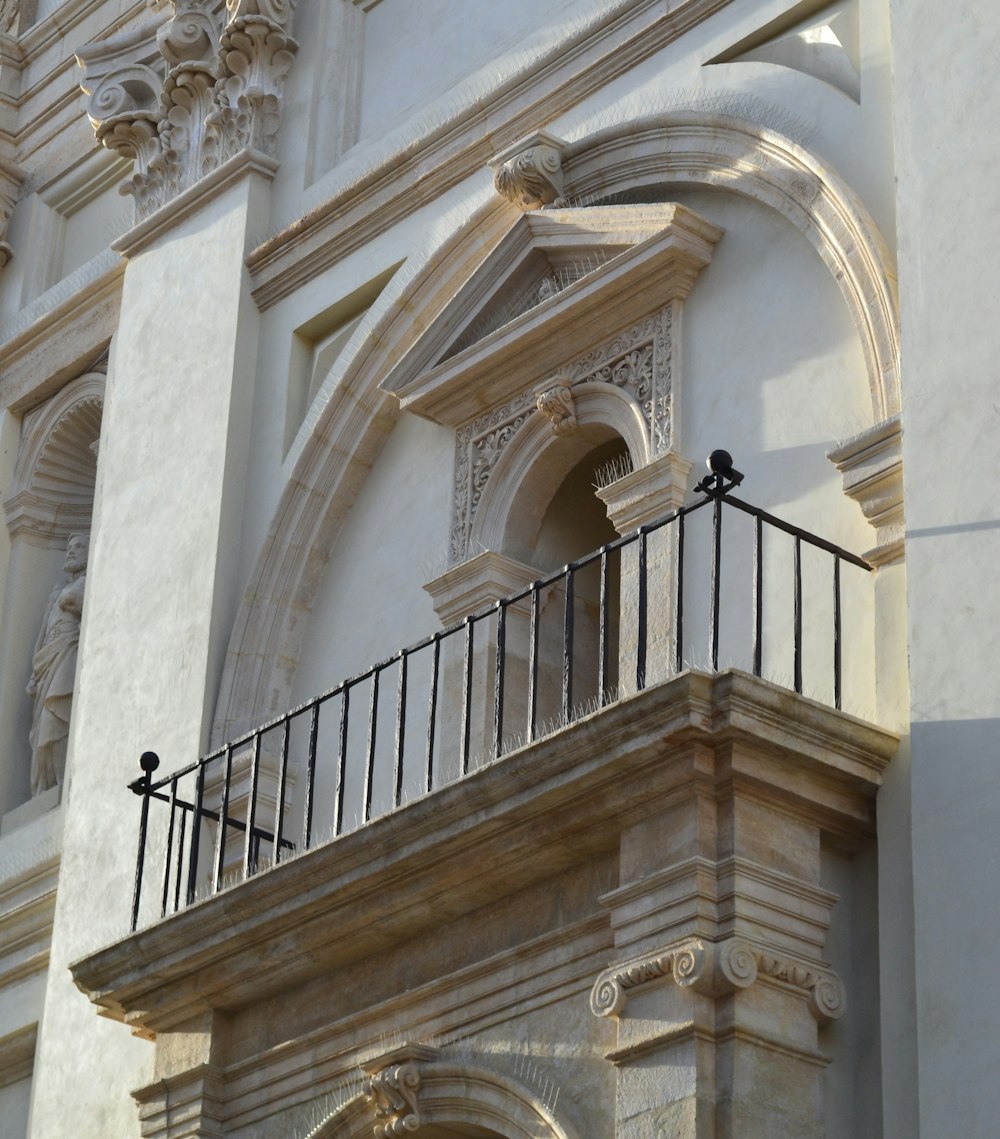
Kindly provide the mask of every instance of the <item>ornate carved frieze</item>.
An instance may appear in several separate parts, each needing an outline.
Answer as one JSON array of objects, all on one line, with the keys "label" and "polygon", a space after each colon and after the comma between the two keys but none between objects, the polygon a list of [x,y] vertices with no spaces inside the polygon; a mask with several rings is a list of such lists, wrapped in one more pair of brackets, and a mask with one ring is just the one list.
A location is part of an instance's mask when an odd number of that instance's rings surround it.
[{"label": "ornate carved frieze", "polygon": [[651,454],[665,454],[671,446],[673,349],[672,337],[674,301],[668,306],[582,356],[532,393],[524,393],[457,430],[450,557],[454,564],[470,554],[469,540],[476,512],[490,474],[516,434],[536,411],[549,419],[556,435],[572,430],[576,423],[573,387],[583,384],[611,384],[628,394],[642,412],[649,433]]},{"label": "ornate carved frieze", "polygon": [[611,967],[599,976],[592,990],[590,1001],[593,1014],[604,1017],[620,1017],[625,1010],[631,991],[639,986],[665,978],[671,978],[678,986],[713,995],[749,988],[762,977],[803,994],[810,1011],[818,1022],[827,1023],[843,1015],[846,1001],[844,985],[836,973],[757,946],[740,938],[730,938],[719,943],[691,939],[652,954]]},{"label": "ornate carved frieze", "polygon": [[550,206],[564,205],[561,152],[565,142],[543,131],[539,131],[513,145],[494,158],[490,164],[494,171],[494,184],[497,191],[519,209],[527,211]]},{"label": "ornate carved frieze", "polygon": [[85,71],[81,86],[90,97],[87,111],[100,144],[135,162],[135,171],[122,190],[133,195],[141,219],[235,155],[250,149],[272,155],[280,119],[283,85],[298,46],[290,35],[295,0],[196,0],[169,0],[169,17],[160,27],[146,27],[79,50],[76,60]]},{"label": "ornate carved frieze", "polygon": [[366,1065],[367,1077],[365,1092],[374,1109],[375,1120],[373,1132],[376,1139],[389,1139],[417,1130],[421,1123],[418,1097],[421,1084],[420,1064],[434,1060],[438,1054],[437,1049],[425,1045],[407,1044]]}]

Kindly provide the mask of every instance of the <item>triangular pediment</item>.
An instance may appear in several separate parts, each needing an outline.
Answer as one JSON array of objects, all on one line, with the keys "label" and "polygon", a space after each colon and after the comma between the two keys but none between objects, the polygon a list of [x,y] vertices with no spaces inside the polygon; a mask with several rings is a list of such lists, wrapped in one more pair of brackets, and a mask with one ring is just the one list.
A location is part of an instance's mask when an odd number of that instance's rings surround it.
[{"label": "triangular pediment", "polygon": [[569,356],[584,351],[674,298],[685,296],[697,274],[708,262],[721,230],[686,208],[672,203],[555,209],[523,214],[460,290],[424,338],[421,353],[424,365],[392,388],[403,408],[456,427],[543,378]]}]

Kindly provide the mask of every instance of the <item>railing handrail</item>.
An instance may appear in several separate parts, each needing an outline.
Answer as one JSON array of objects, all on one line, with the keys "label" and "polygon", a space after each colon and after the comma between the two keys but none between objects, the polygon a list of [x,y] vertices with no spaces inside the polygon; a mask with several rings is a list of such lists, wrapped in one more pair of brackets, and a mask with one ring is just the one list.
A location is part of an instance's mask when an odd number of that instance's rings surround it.
[{"label": "railing handrail", "polygon": [[[596,563],[600,563],[599,635],[596,681],[599,707],[607,706],[624,661],[619,652],[609,670],[608,653],[617,618],[609,617],[612,594],[609,585],[610,555],[636,544],[634,629],[635,687],[639,691],[647,685],[648,536],[677,522],[672,617],[667,617],[673,645],[670,668],[676,673],[683,668],[685,518],[714,503],[708,627],[712,669],[719,668],[722,508],[725,503],[755,519],[753,542],[753,673],[761,676],[763,644],[763,525],[794,537],[793,592],[794,690],[803,693],[803,582],[801,545],[809,545],[833,557],[833,690],[835,707],[841,708],[842,668],[841,561],[870,572],[874,567],[854,553],[730,494],[743,479],[725,452],[714,452],[710,463],[722,457],[695,490],[703,497],[648,522],[402,649],[155,781],[152,776],[160,760],[150,751],[140,761],[144,774],[128,786],[143,799],[132,923],[137,928],[150,800],[170,804],[163,884],[163,914],[167,909],[172,879],[175,911],[180,906],[186,819],[192,818],[185,889],[186,905],[195,897],[202,823],[216,823],[213,890],[221,887],[229,828],[244,834],[243,874],[248,877],[259,863],[261,843],[269,845],[276,861],[297,846],[283,833],[290,736],[300,717],[310,717],[302,845],[307,850],[313,842],[313,799],[316,789],[320,711],[326,703],[340,697],[340,721],[336,749],[336,806],[334,836],[343,833],[344,787],[348,769],[348,717],[353,689],[369,686],[367,738],[364,748],[364,823],[371,821],[380,677],[398,666],[392,775],[393,809],[400,807],[407,722],[407,675],[410,657],[432,648],[429,705],[426,712],[425,792],[441,785],[434,769],[435,749],[445,746],[435,736],[441,696],[438,672],[445,640],[463,638],[461,734],[459,738],[460,775],[470,772],[470,733],[473,716],[473,670],[475,625],[496,617],[492,694],[484,697],[486,713],[492,701],[494,722],[486,753],[498,758],[510,749],[510,734],[504,735],[505,682],[508,678],[507,610],[530,599],[527,669],[527,742],[539,738],[539,704],[560,695],[561,723],[580,715],[580,704],[574,704],[574,574]],[[543,592],[565,581],[562,603],[562,692],[539,684],[539,635]],[[266,735],[281,729],[280,777],[273,830],[256,822],[262,745]],[[245,821],[231,812],[230,792],[235,754],[252,749]],[[221,802],[214,804],[215,784],[207,788],[209,764],[226,760]],[[198,774],[194,796],[179,795],[182,779]],[[177,869],[171,879],[171,853],[178,812]]]}]

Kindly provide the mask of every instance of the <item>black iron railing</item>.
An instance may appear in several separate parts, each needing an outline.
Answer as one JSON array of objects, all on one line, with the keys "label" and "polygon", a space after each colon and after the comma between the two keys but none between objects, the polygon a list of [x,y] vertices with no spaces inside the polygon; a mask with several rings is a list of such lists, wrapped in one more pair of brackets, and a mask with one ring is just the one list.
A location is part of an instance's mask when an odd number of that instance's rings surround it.
[{"label": "black iron railing", "polygon": [[[872,567],[850,552],[730,495],[741,478],[723,451],[714,472],[699,484],[700,500],[611,543],[380,662],[178,771],[157,779],[158,756],[146,751],[140,761],[144,775],[129,786],[142,800],[132,919],[133,931],[141,913],[167,915],[289,856],[357,828],[413,798],[433,791],[566,724],[693,665],[717,671],[721,662],[777,679],[801,694],[809,673],[809,694],[841,708],[844,694],[844,565],[868,572]],[[690,519],[710,506],[711,532],[694,534]],[[146,895],[149,864],[159,867],[153,903]],[[723,527],[725,507],[734,519]]]}]

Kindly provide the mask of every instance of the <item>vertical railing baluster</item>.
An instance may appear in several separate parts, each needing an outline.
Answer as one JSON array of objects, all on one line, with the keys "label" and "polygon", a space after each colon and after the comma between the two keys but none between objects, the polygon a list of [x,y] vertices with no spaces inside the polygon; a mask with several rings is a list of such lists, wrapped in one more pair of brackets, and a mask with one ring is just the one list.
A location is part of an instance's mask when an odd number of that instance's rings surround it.
[{"label": "vertical railing baluster", "polygon": [[537,582],[531,585],[531,597],[529,643],[528,685],[527,732],[529,742],[536,738],[537,722],[537,709],[539,657],[540,590]]},{"label": "vertical railing baluster", "polygon": [[841,632],[841,579],[840,570],[841,560],[838,555],[834,555],[834,686],[835,706],[838,710],[842,710],[842,664],[841,655],[842,651]]},{"label": "vertical railing baluster", "polygon": [[180,909],[181,887],[183,876],[183,855],[187,824],[187,810],[182,808],[178,836],[177,857],[174,878],[174,894],[173,905],[174,913]]},{"label": "vertical railing baluster", "polygon": [[195,896],[200,848],[200,836],[203,806],[206,762],[202,761],[198,766],[196,789],[189,854],[188,879],[186,895],[186,904],[192,904]]},{"label": "vertical railing baluster", "polygon": [[397,710],[394,749],[393,770],[394,806],[398,807],[401,803],[403,779],[403,755],[405,740],[406,699],[407,679],[407,668],[408,656],[405,651],[400,654],[397,693]]},{"label": "vertical railing baluster", "polygon": [[713,672],[718,672],[719,652],[719,634],[721,575],[722,497],[716,497],[713,506],[713,551],[711,573],[711,588],[712,594],[710,618],[710,645],[711,665]]},{"label": "vertical railing baluster", "polygon": [[144,774],[133,786],[133,791],[141,786],[142,799],[136,869],[134,880],[132,913],[131,918],[131,931],[135,931],[137,927],[141,896],[147,834],[149,804],[152,780],[152,774],[159,765],[159,758],[154,752],[146,751],[140,757],[140,766]]},{"label": "vertical railing baluster", "polygon": [[367,744],[367,755],[364,786],[364,822],[370,822],[373,793],[375,753],[376,746],[377,718],[380,670],[376,668],[372,674],[372,683],[369,707],[369,714]]},{"label": "vertical railing baluster", "polygon": [[432,648],[431,680],[429,698],[426,761],[426,778],[425,791],[430,792],[433,786],[433,757],[434,753],[440,658],[440,634],[434,634]]},{"label": "vertical railing baluster", "polygon": [[276,865],[281,859],[283,833],[285,797],[290,738],[290,718],[287,714],[283,720],[280,764],[276,808],[276,825],[274,841],[274,858]]},{"label": "vertical railing baluster", "polygon": [[636,690],[641,691],[645,688],[646,680],[647,634],[647,548],[648,536],[645,528],[640,526],[638,540],[638,579],[637,624],[636,681]]},{"label": "vertical railing baluster", "polygon": [[338,738],[337,780],[334,828],[334,837],[338,836],[342,833],[345,797],[350,700],[350,685],[345,683],[342,693],[341,711]]},{"label": "vertical railing baluster", "polygon": [[759,516],[755,516],[753,555],[753,598],[754,618],[753,641],[753,674],[759,678],[762,674],[762,644],[763,626],[762,617],[763,595],[763,540],[762,521]]},{"label": "vertical railing baluster", "polygon": [[254,736],[250,772],[250,778],[246,825],[246,836],[244,860],[244,879],[249,878],[256,868],[256,857],[257,845],[254,840],[255,836],[256,817],[261,743],[261,734],[258,730]]},{"label": "vertical railing baluster", "polygon": [[170,876],[175,826],[177,791],[177,776],[171,778],[168,831],[162,883],[161,906],[161,917],[165,917],[167,912],[169,897]]},{"label": "vertical railing baluster", "polygon": [[794,542],[794,688],[795,692],[801,694],[803,690],[802,673],[802,587],[801,564],[801,538],[796,536]]},{"label": "vertical railing baluster", "polygon": [[682,512],[677,519],[678,532],[677,537],[677,559],[675,577],[676,588],[675,597],[675,672],[679,673],[683,670],[684,616],[684,553],[685,531],[685,516]]},{"label": "vertical railing baluster", "polygon": [[608,641],[609,637],[608,616],[609,561],[607,548],[603,547],[600,558],[599,625],[598,681],[597,685],[599,706],[604,707],[608,700]]},{"label": "vertical railing baluster", "polygon": [[574,571],[567,565],[565,572],[565,585],[562,662],[562,724],[569,723],[572,709],[574,618],[575,591],[574,582]]},{"label": "vertical railing baluster", "polygon": [[311,846],[315,793],[315,775],[318,740],[320,709],[320,704],[318,700],[313,703],[311,710],[307,757],[307,771],[305,793],[304,816],[304,833],[303,846],[307,851]]},{"label": "vertical railing baluster", "polygon": [[231,784],[232,754],[233,749],[231,743],[226,750],[226,766],[223,784],[223,791],[217,835],[215,862],[214,887],[213,892],[217,892],[221,887],[222,883],[227,835],[226,830]]},{"label": "vertical railing baluster", "polygon": [[473,630],[474,620],[471,615],[465,618],[465,639],[464,643],[461,736],[461,770],[463,775],[467,774],[469,769],[471,730],[471,714],[473,671],[474,634]]},{"label": "vertical railing baluster", "polygon": [[499,758],[502,751],[504,707],[506,619],[507,603],[504,599],[497,606],[497,637],[494,682],[494,715],[493,752],[494,758]]}]

